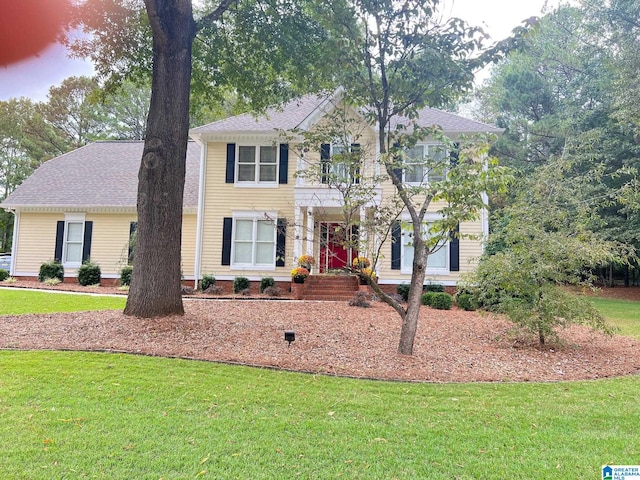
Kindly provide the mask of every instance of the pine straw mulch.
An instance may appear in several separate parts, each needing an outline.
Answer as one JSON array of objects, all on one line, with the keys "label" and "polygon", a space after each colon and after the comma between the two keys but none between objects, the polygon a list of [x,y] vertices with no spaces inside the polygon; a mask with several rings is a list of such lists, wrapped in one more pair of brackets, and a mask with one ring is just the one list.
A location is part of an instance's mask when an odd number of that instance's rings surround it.
[{"label": "pine straw mulch", "polygon": [[[346,302],[308,302],[302,301],[218,300],[197,298],[185,300],[186,315],[159,319],[143,319],[125,316],[119,311],[90,312],[11,316],[0,317],[0,349],[57,349],[122,352],[226,362],[322,374],[369,378],[426,382],[507,382],[560,381],[604,378],[640,373],[640,340],[619,336],[609,337],[582,327],[572,327],[561,332],[564,345],[541,348],[518,341],[510,332],[511,324],[504,319],[490,315],[458,310],[442,311],[423,307],[412,357],[397,354],[397,345],[401,326],[399,316],[387,305],[374,302],[370,308],[349,307]],[[284,330],[295,330],[296,340],[289,346],[284,340]]]}]

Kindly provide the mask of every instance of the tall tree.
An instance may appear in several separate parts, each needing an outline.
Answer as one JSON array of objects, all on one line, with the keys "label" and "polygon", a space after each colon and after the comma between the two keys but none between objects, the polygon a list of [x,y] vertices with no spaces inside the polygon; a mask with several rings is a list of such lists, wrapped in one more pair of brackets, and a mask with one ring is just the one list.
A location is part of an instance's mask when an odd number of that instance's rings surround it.
[{"label": "tall tree", "polygon": [[[95,57],[98,72],[109,79],[108,88],[125,76],[141,76],[152,63],[152,92],[138,186],[138,221],[136,258],[125,314],[149,317],[183,313],[180,279],[181,226],[191,84],[197,92],[210,98],[225,98],[234,87],[240,99],[260,109],[310,88],[313,80],[323,76],[306,74],[332,49],[318,47],[323,32],[310,17],[306,2],[287,0],[248,0],[236,2],[224,0],[213,5],[206,1],[203,10],[194,15],[191,0],[144,0],[147,16],[143,15],[136,0],[87,0],[80,5],[80,22],[96,36],[76,44],[77,52]],[[317,54],[291,55],[292,51]],[[194,49],[194,40],[200,31],[201,36]],[[149,50],[149,38],[153,39]]]},{"label": "tall tree", "polygon": [[[431,135],[438,137],[452,149],[452,143],[432,128],[424,128],[411,121],[422,106],[442,107],[452,102],[472,85],[474,70],[490,60],[508,46],[504,42],[483,53],[483,34],[479,29],[467,26],[460,18],[441,21],[437,12],[438,0],[410,0],[403,2],[388,0],[357,0],[346,6],[332,2],[322,4],[328,22],[333,25],[344,46],[340,60],[341,82],[356,105],[367,108],[369,121],[377,130],[377,141],[382,167],[392,181],[403,208],[411,216],[410,229],[413,239],[414,256],[410,289],[406,309],[374,285],[376,292],[399,313],[403,321],[398,350],[401,354],[412,354],[417,325],[428,255],[455,231],[459,222],[476,218],[483,207],[481,193],[489,187],[494,170],[486,171],[473,160],[472,149],[462,149],[459,164],[451,170],[447,180],[436,182],[424,182],[417,188],[406,186],[400,173],[407,149],[426,136]],[[441,210],[441,219],[426,227],[425,220],[427,210],[434,201],[442,201],[448,207]],[[443,171],[442,159],[424,156],[424,170]],[[398,123],[407,130],[398,132]]]}]

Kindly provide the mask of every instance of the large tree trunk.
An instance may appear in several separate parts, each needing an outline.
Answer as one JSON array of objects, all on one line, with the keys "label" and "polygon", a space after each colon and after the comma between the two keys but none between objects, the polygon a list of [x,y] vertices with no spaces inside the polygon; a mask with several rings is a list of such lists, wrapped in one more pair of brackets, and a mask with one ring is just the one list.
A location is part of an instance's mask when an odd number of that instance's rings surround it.
[{"label": "large tree trunk", "polygon": [[124,314],[142,317],[165,316],[184,313],[181,292],[181,245],[183,198],[188,131],[191,66],[191,50],[196,30],[192,13],[191,0],[144,0],[153,33],[153,73],[151,103],[147,123],[145,145],[139,173],[137,205],[138,215],[137,238],[131,286]]},{"label": "large tree trunk", "polygon": [[418,325],[420,309],[422,304],[422,297],[424,280],[426,272],[426,246],[423,240],[420,239],[421,231],[418,229],[418,234],[414,235],[414,257],[411,284],[407,301],[406,314],[403,319],[398,347],[398,353],[406,355],[412,355],[414,343]]}]

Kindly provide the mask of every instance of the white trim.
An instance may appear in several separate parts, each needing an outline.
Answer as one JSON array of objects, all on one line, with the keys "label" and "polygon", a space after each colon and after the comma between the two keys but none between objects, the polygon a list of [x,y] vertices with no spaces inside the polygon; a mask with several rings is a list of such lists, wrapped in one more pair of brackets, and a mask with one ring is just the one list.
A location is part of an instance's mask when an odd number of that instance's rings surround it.
[{"label": "white trim", "polygon": [[204,215],[206,187],[206,169],[208,150],[208,144],[204,144],[201,149],[200,166],[198,185],[198,201],[196,223],[196,240],[194,264],[194,278],[196,281],[200,279],[203,236]]},{"label": "white trim", "polygon": [[308,131],[328,113],[335,108],[337,104],[341,101],[344,96],[345,89],[341,86],[338,86],[331,95],[326,97],[298,126],[298,129]]},{"label": "white trim", "polygon": [[[279,144],[267,143],[257,143],[245,144],[235,143],[234,182],[235,187],[268,188],[277,188],[279,184],[280,151]],[[244,147],[254,148],[254,180],[249,180],[245,181],[239,180],[240,160],[240,148]],[[275,151],[275,165],[274,180],[264,181],[259,180],[261,167],[261,149],[264,147],[273,148]],[[242,165],[251,165],[245,163]]]},{"label": "white trim", "polygon": [[18,247],[18,243],[20,223],[20,212],[16,210],[13,211],[14,217],[14,222],[12,240],[12,250],[11,255],[12,255],[10,267],[10,275],[14,277],[15,268],[17,259]]},{"label": "white trim", "polygon": [[[78,269],[82,264],[82,253],[84,249],[84,239],[86,224],[86,213],[65,213],[62,252],[62,257],[61,262],[65,270],[68,269]],[[74,262],[67,261],[68,251],[68,240],[69,224],[82,224],[80,257],[81,257],[79,262],[72,261]]]},{"label": "white trim", "polygon": [[[231,243],[231,260],[229,266],[230,270],[260,270],[271,271],[276,269],[277,232],[277,221],[278,219],[276,211],[232,211],[232,218]],[[272,263],[268,264],[240,263],[234,264],[236,242],[235,235],[237,231],[236,224],[237,220],[253,220],[252,244],[254,250],[256,243],[256,221],[270,220],[273,224],[273,248]]]}]

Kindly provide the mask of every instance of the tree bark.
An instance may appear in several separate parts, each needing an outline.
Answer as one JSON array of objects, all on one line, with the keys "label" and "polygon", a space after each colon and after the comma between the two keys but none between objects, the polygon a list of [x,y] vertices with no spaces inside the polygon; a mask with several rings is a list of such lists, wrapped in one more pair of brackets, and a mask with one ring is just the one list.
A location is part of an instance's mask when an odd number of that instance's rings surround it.
[{"label": "tree bark", "polygon": [[420,309],[422,304],[422,299],[423,287],[426,270],[427,256],[425,255],[426,245],[421,236],[421,224],[417,235],[414,235],[414,258],[412,271],[411,284],[408,296],[407,303],[406,314],[403,319],[398,347],[398,353],[405,355],[412,355],[418,325]]},{"label": "tree bark", "polygon": [[124,314],[142,317],[166,316],[184,313],[181,291],[181,250],[183,199],[189,120],[189,106],[192,46],[196,31],[192,11],[191,0],[144,0],[153,33],[153,67],[152,92],[143,155],[139,171],[137,205],[138,216],[137,239],[131,285]]}]

